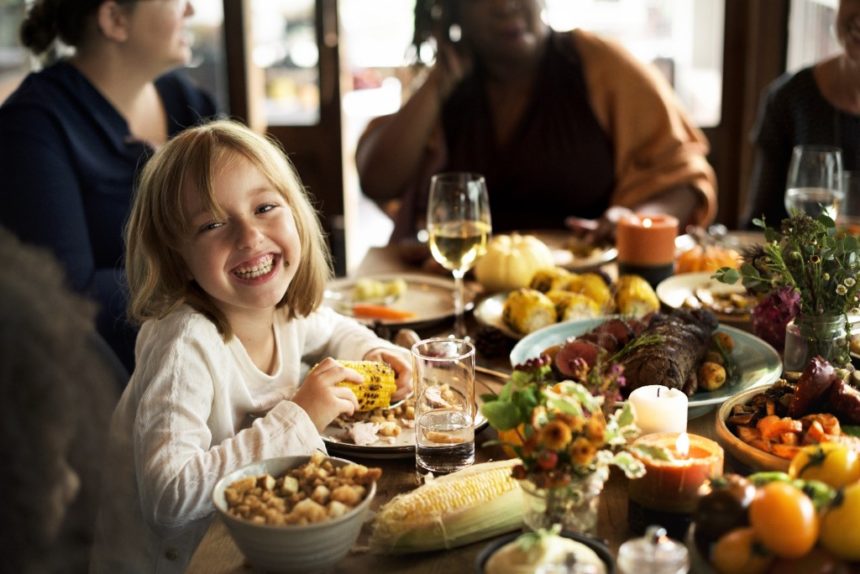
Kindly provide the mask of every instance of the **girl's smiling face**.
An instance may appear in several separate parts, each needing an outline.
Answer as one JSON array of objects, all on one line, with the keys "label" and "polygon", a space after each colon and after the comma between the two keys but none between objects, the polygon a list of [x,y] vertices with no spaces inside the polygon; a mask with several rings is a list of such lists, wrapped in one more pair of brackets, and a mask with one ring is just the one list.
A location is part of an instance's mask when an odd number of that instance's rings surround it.
[{"label": "girl's smiling face", "polygon": [[192,277],[210,297],[231,323],[239,317],[271,312],[283,298],[296,272],[301,256],[301,246],[294,216],[286,199],[260,171],[245,156],[231,155],[217,167],[212,180],[214,199],[223,214],[212,213],[199,193],[183,189],[183,207],[192,228],[180,251]]}]

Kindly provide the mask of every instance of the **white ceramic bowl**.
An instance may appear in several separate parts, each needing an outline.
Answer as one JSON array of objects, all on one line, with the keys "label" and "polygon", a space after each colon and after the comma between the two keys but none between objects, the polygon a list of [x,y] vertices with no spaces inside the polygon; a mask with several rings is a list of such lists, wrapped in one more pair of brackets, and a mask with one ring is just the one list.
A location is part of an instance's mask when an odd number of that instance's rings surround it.
[{"label": "white ceramic bowl", "polygon": [[[309,460],[310,456],[294,456],[268,459],[248,465],[226,475],[219,480],[213,491],[213,501],[235,542],[250,563],[265,571],[306,574],[328,570],[345,557],[358,537],[376,491],[376,484],[372,483],[364,500],[356,507],[338,518],[308,525],[292,525],[280,526],[255,524],[228,514],[224,490],[236,481],[247,476],[259,476],[267,473],[277,478],[290,469],[305,463]],[[351,463],[344,459],[328,457],[337,468]]]}]

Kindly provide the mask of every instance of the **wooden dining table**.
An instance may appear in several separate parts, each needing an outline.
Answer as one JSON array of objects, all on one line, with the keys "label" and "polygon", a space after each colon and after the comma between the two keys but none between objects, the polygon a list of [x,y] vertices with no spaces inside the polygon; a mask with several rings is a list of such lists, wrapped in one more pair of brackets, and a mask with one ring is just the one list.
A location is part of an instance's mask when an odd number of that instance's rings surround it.
[{"label": "wooden dining table", "polygon": [[[382,555],[371,552],[368,547],[371,525],[368,521],[350,553],[330,571],[335,574],[372,574],[395,573],[426,574],[448,574],[476,572],[476,560],[491,540],[480,541],[456,548],[400,556]],[[251,573],[256,571],[249,565],[230,536],[224,523],[216,517],[196,550],[186,572],[190,574],[218,574]],[[638,536],[631,525],[628,513],[627,479],[614,468],[600,497],[597,536],[605,542],[613,556],[617,556],[619,546],[626,540]],[[414,456],[404,458],[380,459],[365,459],[349,457],[360,463],[382,468],[383,474],[377,485],[377,493],[371,508],[376,509],[398,494],[412,490],[419,485],[416,475]],[[386,273],[415,272],[421,270],[404,262],[394,247],[372,248],[355,273],[356,278]],[[487,427],[477,435],[476,463],[505,457],[499,446],[484,444],[497,437],[493,429]],[[716,409],[688,421],[688,432],[716,440],[715,423]],[[505,382],[502,378],[478,372],[476,382],[486,390],[498,391]],[[479,360],[480,365],[502,372],[511,370],[505,359]],[[725,472],[747,472],[745,468],[726,453]],[[419,331],[420,336],[431,336],[440,333],[440,326],[435,324],[430,332]],[[466,323],[473,330],[476,326],[473,318]]]}]

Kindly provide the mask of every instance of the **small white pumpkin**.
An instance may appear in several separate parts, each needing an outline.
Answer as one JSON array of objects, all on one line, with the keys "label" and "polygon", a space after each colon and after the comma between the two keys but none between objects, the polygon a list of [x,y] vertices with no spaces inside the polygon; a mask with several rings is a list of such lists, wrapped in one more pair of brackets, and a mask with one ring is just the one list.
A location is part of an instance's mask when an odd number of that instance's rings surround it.
[{"label": "small white pumpkin", "polygon": [[549,247],[533,235],[522,235],[513,233],[509,235],[495,235],[489,242],[486,254],[477,261],[475,268],[476,279],[490,292],[506,291],[528,286],[533,275],[539,268],[554,267],[554,258]]}]

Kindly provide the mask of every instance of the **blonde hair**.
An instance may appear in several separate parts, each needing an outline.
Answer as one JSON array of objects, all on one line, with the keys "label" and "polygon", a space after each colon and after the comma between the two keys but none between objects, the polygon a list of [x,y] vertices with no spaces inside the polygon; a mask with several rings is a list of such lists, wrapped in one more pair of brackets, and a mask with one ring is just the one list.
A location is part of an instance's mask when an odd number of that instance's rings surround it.
[{"label": "blonde hair", "polygon": [[214,196],[212,181],[217,169],[231,159],[240,156],[250,161],[286,200],[294,215],[302,252],[297,271],[278,307],[286,306],[288,319],[308,315],[321,304],[325,285],[331,274],[330,256],[318,217],[293,167],[278,144],[236,122],[221,120],[185,130],[162,147],[149,161],[142,172],[126,231],[126,268],[130,293],[129,317],[138,322],[162,318],[181,305],[187,303],[211,319],[226,341],[232,337],[232,329],[209,295],[192,279],[179,249],[192,232],[191,224],[183,208],[182,195],[187,192],[198,193],[206,207],[219,217],[223,216]]}]

